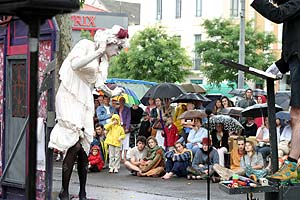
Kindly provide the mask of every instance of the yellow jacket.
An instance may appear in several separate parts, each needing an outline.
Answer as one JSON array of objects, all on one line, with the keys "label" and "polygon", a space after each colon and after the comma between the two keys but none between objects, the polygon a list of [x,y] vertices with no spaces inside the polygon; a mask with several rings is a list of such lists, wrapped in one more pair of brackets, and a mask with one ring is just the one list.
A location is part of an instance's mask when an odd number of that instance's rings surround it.
[{"label": "yellow jacket", "polygon": [[181,134],[183,127],[181,123],[181,119],[178,118],[181,114],[185,112],[186,111],[182,108],[182,104],[180,104],[180,105],[176,107],[175,113],[173,119],[174,123],[178,130],[178,133]]},{"label": "yellow jacket", "polygon": [[[106,137],[105,142],[107,145],[111,145],[113,146],[120,147],[121,145],[121,139],[122,141],[125,137],[125,132],[123,128],[120,124],[120,118],[118,114],[114,114],[111,119],[111,122],[105,125],[104,127],[107,131],[108,133]],[[115,125],[114,126],[114,122],[112,122],[116,119],[119,122]]]}]

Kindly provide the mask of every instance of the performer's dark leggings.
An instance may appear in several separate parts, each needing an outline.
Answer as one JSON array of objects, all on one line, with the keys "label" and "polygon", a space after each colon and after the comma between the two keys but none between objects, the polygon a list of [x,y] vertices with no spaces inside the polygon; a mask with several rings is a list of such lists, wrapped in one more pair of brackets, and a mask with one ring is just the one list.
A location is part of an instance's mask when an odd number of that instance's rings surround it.
[{"label": "performer's dark leggings", "polygon": [[63,160],[62,177],[62,188],[60,194],[61,199],[68,199],[69,197],[69,185],[71,176],[76,159],[77,159],[77,168],[79,179],[80,184],[79,199],[84,198],[86,197],[86,193],[85,189],[87,177],[88,167],[88,158],[86,153],[81,145],[79,141],[75,144],[75,145],[68,149],[65,159]]}]

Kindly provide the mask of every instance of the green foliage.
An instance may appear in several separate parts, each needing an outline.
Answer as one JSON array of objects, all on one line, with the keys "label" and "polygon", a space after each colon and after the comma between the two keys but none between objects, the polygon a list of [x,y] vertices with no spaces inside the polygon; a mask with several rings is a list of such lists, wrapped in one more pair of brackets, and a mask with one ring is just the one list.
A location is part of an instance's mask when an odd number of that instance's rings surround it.
[{"label": "green foliage", "polygon": [[85,0],[80,0],[80,5],[82,8],[85,2]]},{"label": "green foliage", "polygon": [[82,39],[88,39],[93,41],[93,37],[91,35],[90,31],[81,29],[80,36]]},{"label": "green foliage", "polygon": [[177,37],[167,35],[163,28],[158,26],[154,27],[149,27],[135,34],[130,42],[130,47],[127,52],[122,51],[121,54],[112,59],[111,65],[109,69],[109,73],[110,77],[135,79],[159,82],[182,82],[186,76],[190,74],[189,70],[188,68],[192,65],[186,50],[180,47],[180,43]]},{"label": "green foliage", "polygon": [[[211,20],[205,20],[203,24],[207,34],[207,40],[198,42],[196,45],[196,53],[201,56],[202,64],[202,71],[210,83],[220,84],[222,81],[227,80],[235,82],[237,81],[237,77],[238,71],[220,64],[219,62],[224,58],[236,61],[240,60],[239,59],[239,24],[234,24],[233,21],[226,19],[215,19]],[[270,44],[276,41],[275,36],[271,33],[256,31],[253,27],[253,23],[251,22],[246,23],[245,34],[245,65],[264,70],[275,60],[275,57],[270,50]],[[245,79],[249,80],[258,81],[257,77],[245,73]]]}]

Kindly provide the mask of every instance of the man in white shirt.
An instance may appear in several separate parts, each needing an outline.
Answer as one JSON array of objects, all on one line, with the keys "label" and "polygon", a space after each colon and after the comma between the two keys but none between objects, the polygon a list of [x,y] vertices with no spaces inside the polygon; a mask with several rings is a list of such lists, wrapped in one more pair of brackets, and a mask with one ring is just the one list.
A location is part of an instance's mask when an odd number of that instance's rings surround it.
[{"label": "man in white shirt", "polygon": [[140,166],[141,162],[147,155],[146,141],[146,138],[143,136],[139,136],[137,139],[137,143],[135,147],[131,149],[127,152],[127,161],[124,163],[127,169],[130,170],[133,175],[135,175],[138,173],[136,172],[141,172]]}]

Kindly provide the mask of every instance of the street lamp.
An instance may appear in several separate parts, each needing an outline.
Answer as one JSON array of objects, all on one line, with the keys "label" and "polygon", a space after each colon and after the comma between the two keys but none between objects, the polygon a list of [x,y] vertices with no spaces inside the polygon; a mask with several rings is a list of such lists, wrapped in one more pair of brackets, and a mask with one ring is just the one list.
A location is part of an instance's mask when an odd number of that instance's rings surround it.
[{"label": "street lamp", "polygon": [[[241,4],[240,19],[240,32],[239,49],[239,64],[245,65],[245,0],[240,0]],[[238,72],[238,87],[239,89],[243,89],[244,85],[244,72],[240,70]]]},{"label": "street lamp", "polygon": [[[29,113],[28,132],[26,140],[27,149],[26,156],[26,199],[36,199],[36,170],[37,148],[37,135],[36,131],[37,123],[38,97],[38,46],[40,31],[40,26],[43,21],[47,19],[50,19],[57,14],[69,13],[76,11],[80,8],[79,0],[0,0],[0,15],[11,16],[19,16],[29,27],[29,31],[28,35],[29,39],[30,63],[30,73],[29,86],[30,90],[29,109]],[[9,168],[9,163],[6,164]]]}]

